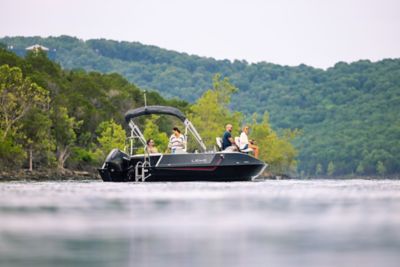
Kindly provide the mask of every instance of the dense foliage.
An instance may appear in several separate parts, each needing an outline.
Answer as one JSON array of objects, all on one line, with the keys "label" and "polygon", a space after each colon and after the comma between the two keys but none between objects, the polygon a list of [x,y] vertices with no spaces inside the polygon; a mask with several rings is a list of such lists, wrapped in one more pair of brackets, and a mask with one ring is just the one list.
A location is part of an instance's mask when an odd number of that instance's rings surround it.
[{"label": "dense foliage", "polygon": [[[213,87],[205,92],[196,102],[191,108],[192,115],[190,117],[195,124],[200,126],[199,131],[205,143],[208,147],[214,146],[218,135],[220,138],[225,130],[222,126],[228,124],[232,124],[233,128],[232,132],[233,138],[239,136],[242,128],[244,115],[239,112],[231,112],[228,107],[230,102],[231,95],[238,90],[231,84],[227,78],[221,79],[220,75],[215,75],[213,79]],[[261,149],[260,158],[270,165],[269,170],[275,173],[293,173],[297,167],[297,163],[295,159],[297,155],[297,151],[290,142],[297,136],[297,131],[286,130],[284,136],[280,136],[270,127],[268,114],[266,113],[262,121],[257,122],[256,114],[251,125],[250,139],[256,140]]]},{"label": "dense foliage", "polygon": [[[117,74],[86,73],[85,71],[63,71],[58,65],[47,58],[46,53],[40,50],[31,52],[23,59],[4,49],[0,49],[0,171],[9,168],[17,169],[26,166],[31,170],[42,167],[53,167],[63,172],[65,167],[85,169],[99,165],[113,148],[124,150],[131,148],[125,143],[126,135],[122,115],[127,109],[143,106],[142,92]],[[243,115],[237,112],[231,115],[228,107],[232,93],[237,90],[226,78],[220,81],[220,75],[215,75],[213,89],[206,92],[194,106],[179,100],[165,100],[156,93],[152,92],[148,96],[148,104],[169,105],[177,107],[190,115],[194,122],[199,123],[209,150],[215,145],[215,136],[221,136],[226,123],[234,123],[238,129],[242,122]],[[155,139],[158,149],[162,152],[166,150],[169,139],[166,132],[171,133],[172,127],[178,123],[177,119],[161,116],[153,116],[146,120],[137,121],[144,126],[144,137]],[[292,171],[296,164],[294,157],[288,158],[289,152],[284,145],[279,151],[269,152],[263,159],[271,162],[272,170],[283,172]],[[282,139],[289,149],[294,149],[291,144]],[[260,142],[269,135],[258,135]],[[210,128],[210,121],[215,121],[215,127]],[[283,160],[273,161],[271,158],[279,158]],[[255,129],[261,125],[255,122]],[[210,112],[205,115],[204,110]],[[272,128],[267,131],[273,133]]]},{"label": "dense foliage", "polygon": [[16,53],[25,54],[25,47],[38,43],[50,47],[49,56],[68,69],[77,69],[94,70],[106,73],[117,72],[144,89],[153,89],[168,97],[179,97],[194,103],[208,88],[212,87],[212,78],[215,73],[221,73],[222,77],[228,77],[232,84],[239,89],[232,97],[230,109],[240,111],[248,116],[254,113],[263,114],[267,111],[270,115],[270,124],[277,129],[289,128],[301,130],[302,134],[296,141],[296,145],[299,150],[299,172],[306,174],[391,174],[400,172],[400,108],[400,59],[388,59],[373,63],[367,60],[363,60],[349,64],[341,62],[326,70],[317,69],[303,65],[295,67],[281,66],[263,62],[255,64],[249,64],[245,61],[218,60],[179,53],[137,43],[121,42],[106,40],[92,40],[84,41],[66,36],[45,38],[33,37],[28,38],[22,37],[4,38],[0,40]]},{"label": "dense foliage", "polygon": [[[85,168],[98,165],[109,151],[111,147],[124,148],[125,132],[121,127],[124,123],[123,114],[129,109],[144,105],[143,100],[143,92],[138,88],[117,74],[103,74],[92,72],[88,73],[82,70],[72,71],[65,71],[58,65],[47,58],[46,53],[41,51],[31,52],[24,58],[20,58],[13,53],[0,48],[0,171],[8,168],[17,169],[24,167],[34,168],[49,167],[56,167],[62,172],[65,167],[76,168]],[[182,101],[172,100],[168,101],[162,98],[158,93],[152,92],[147,95],[148,104],[174,105],[184,111],[188,109],[188,104]],[[170,130],[170,123],[167,118],[160,121],[159,128]]]}]

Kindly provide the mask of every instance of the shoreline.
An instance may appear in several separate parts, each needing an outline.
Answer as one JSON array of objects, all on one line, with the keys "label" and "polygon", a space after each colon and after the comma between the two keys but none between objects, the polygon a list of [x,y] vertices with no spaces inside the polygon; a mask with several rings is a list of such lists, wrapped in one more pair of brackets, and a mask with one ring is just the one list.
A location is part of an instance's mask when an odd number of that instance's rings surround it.
[{"label": "shoreline", "polygon": [[24,169],[17,171],[0,171],[0,182],[5,181],[56,181],[79,180],[101,180],[101,179],[97,172],[83,171],[64,169],[62,172],[56,169],[42,170],[35,170],[31,171]]}]

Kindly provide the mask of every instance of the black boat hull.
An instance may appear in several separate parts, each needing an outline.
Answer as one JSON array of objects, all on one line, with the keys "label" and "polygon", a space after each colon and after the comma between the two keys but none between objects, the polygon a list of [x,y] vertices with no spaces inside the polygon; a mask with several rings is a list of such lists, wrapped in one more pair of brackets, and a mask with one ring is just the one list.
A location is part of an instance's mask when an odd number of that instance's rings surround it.
[{"label": "black boat hull", "polygon": [[[148,157],[149,164],[146,168],[145,178],[144,181],[149,182],[155,182],[172,181],[174,182],[185,181],[249,181],[254,179],[262,173],[266,166],[264,162],[260,161],[249,155],[235,152],[219,152],[215,153],[199,153],[177,154],[153,154]],[[103,166],[99,171],[103,181],[120,182],[137,181],[136,173],[138,169],[134,167],[140,162],[141,165],[145,160],[144,155],[128,156],[124,153],[118,150],[113,150],[107,158]]]}]

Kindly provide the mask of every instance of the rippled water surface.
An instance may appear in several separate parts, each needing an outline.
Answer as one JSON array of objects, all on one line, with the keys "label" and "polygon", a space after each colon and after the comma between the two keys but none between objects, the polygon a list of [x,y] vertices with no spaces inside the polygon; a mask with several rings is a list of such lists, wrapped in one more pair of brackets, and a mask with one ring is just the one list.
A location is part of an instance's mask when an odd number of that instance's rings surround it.
[{"label": "rippled water surface", "polygon": [[206,266],[400,266],[400,181],[340,180],[314,180],[310,181],[283,180],[275,181],[232,183],[127,183],[79,182],[0,182],[0,266]]}]

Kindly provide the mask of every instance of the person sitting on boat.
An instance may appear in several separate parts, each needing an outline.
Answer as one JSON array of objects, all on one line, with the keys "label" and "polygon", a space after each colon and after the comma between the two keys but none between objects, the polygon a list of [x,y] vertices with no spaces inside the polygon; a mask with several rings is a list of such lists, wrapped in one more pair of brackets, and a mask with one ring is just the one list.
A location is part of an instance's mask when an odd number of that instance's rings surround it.
[{"label": "person sitting on boat", "polygon": [[248,137],[249,128],[248,126],[244,126],[240,135],[240,150],[245,150],[251,148],[254,152],[254,157],[257,158],[258,158],[259,152],[259,147],[256,145],[255,145],[253,140],[249,140]]},{"label": "person sitting on boat", "polygon": [[222,138],[222,150],[237,151],[238,151],[238,149],[233,139],[231,134],[233,126],[231,124],[227,124],[226,126],[226,130]]},{"label": "person sitting on boat", "polygon": [[151,138],[147,140],[147,150],[149,154],[151,154],[158,153],[158,149],[155,147],[155,143],[153,139],[151,139]]},{"label": "person sitting on boat", "polygon": [[183,135],[181,134],[180,130],[176,127],[173,128],[173,133],[170,137],[168,147],[171,151],[172,154],[176,153],[183,152],[185,148],[185,139]]}]

